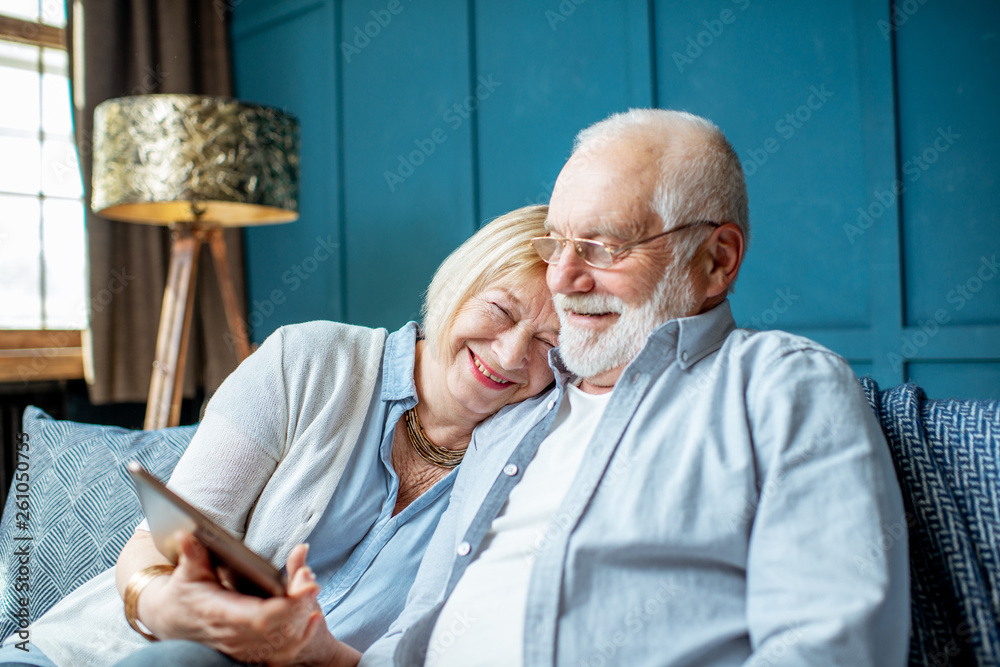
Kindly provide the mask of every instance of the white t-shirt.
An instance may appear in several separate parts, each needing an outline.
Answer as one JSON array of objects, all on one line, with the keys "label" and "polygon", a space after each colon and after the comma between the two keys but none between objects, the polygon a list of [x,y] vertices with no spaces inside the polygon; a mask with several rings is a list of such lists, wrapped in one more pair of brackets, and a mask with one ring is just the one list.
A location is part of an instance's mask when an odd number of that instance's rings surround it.
[{"label": "white t-shirt", "polygon": [[513,667],[523,665],[522,651],[526,600],[535,553],[548,547],[551,538],[547,533],[560,507],[578,470],[592,435],[611,396],[611,392],[599,395],[588,394],[573,386],[568,386],[568,400],[563,401],[551,432],[542,442],[519,484],[513,488],[504,507],[492,523],[479,554],[466,570],[441,612],[429,642],[425,667],[467,667],[471,665],[502,665]]}]

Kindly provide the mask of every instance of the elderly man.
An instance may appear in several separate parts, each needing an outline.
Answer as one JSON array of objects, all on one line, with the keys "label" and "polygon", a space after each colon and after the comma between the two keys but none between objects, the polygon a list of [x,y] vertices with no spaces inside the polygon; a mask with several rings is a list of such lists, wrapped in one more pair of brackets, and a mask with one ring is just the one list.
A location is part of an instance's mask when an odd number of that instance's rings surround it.
[{"label": "elderly man", "polygon": [[781,332],[737,330],[726,298],[742,262],[748,235],[747,195],[739,159],[719,129],[704,119],[673,111],[637,110],[615,115],[581,132],[552,194],[547,236],[533,242],[549,265],[547,277],[561,320],[560,348],[550,356],[558,382],[550,393],[499,415],[477,432],[403,613],[388,634],[366,653],[361,664],[522,665],[903,665],[908,649],[908,562],[901,500],[885,441],[846,361],[809,340]]}]

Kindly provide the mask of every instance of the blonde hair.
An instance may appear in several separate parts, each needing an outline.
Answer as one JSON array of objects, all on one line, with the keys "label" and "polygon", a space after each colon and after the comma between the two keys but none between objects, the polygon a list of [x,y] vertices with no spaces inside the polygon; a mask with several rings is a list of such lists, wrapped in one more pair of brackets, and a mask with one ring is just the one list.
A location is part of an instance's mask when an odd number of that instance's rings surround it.
[{"label": "blonde hair", "polygon": [[530,238],[547,234],[544,224],[549,210],[547,205],[534,205],[517,209],[497,218],[483,227],[448,256],[436,271],[426,292],[422,311],[425,336],[431,350],[436,354],[444,347],[443,342],[449,334],[459,309],[471,298],[493,284],[500,283],[507,287],[514,287],[535,280],[544,282],[545,264],[530,245]]}]

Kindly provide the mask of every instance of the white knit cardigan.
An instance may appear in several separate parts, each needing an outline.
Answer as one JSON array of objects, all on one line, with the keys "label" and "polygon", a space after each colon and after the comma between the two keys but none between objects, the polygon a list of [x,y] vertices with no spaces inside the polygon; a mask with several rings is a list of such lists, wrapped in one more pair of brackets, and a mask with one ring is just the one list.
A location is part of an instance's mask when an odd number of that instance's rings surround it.
[{"label": "white knit cardigan", "polygon": [[[385,329],[374,330],[331,322],[313,322],[280,328],[223,383],[208,405],[206,415],[172,475],[169,486],[245,542],[252,549],[280,567],[293,546],[305,540],[323,514],[352,454],[372,400],[386,339]],[[110,665],[147,643],[127,625],[112,569],[95,577],[65,598],[31,626],[31,641],[60,667],[95,667]]]}]

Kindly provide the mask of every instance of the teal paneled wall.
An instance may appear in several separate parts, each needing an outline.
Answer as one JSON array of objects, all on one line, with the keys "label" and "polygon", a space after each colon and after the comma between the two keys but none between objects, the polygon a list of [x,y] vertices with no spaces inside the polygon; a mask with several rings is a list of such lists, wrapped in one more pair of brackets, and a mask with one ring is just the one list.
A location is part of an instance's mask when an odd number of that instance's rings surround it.
[{"label": "teal paneled wall", "polygon": [[1000,256],[1000,134],[994,116],[1000,101],[1000,5],[980,2],[890,4],[858,0],[838,3],[738,0],[674,3],[657,0],[375,0],[243,0],[234,4],[233,47],[239,97],[284,107],[301,118],[304,144],[301,219],[290,225],[246,231],[253,334],[258,341],[282,324],[319,317],[393,328],[418,315],[421,293],[440,260],[482,223],[516,206],[546,201],[576,131],[616,110],[648,105],[686,109],[713,119],[731,138],[744,163],[751,197],[752,243],[732,304],[739,324],[760,328],[783,328],[816,338],[886,385],[913,378],[933,396],[1000,397],[1000,280],[993,256]]},{"label": "teal paneled wall", "polygon": [[914,362],[907,364],[907,375],[941,395],[999,395],[1000,391],[1000,356],[997,352],[1000,299],[1000,128],[997,110],[1000,99],[1000,4],[961,0],[942,6],[930,2],[909,14],[896,32],[899,146],[904,290],[904,343]]},{"label": "teal paneled wall", "polygon": [[[345,318],[350,322],[368,325],[395,327],[410,319],[418,319],[421,294],[441,259],[477,229],[474,195],[474,137],[476,133],[468,92],[473,86],[468,7],[463,0],[437,1],[429,4],[399,2],[400,13],[392,15],[385,4],[343,2],[343,24],[348,27],[348,38],[367,28],[376,35],[360,53],[341,54],[343,74],[344,154],[347,270]],[[502,88],[492,92],[483,86],[480,97],[488,104],[488,97],[504,92]]]},{"label": "teal paneled wall", "polygon": [[[653,105],[647,2],[635,0],[581,6],[567,16],[559,13],[557,3],[517,0],[502,3],[492,0],[476,2],[476,63],[479,73],[503,83],[493,103],[483,103],[479,115],[479,187],[482,219],[490,219],[518,206],[547,202],[557,176],[570,151],[575,132],[618,110]],[[553,14],[545,15],[548,7],[557,8]]]},{"label": "teal paneled wall", "polygon": [[[868,173],[860,163],[864,119],[858,86],[865,64],[859,56],[857,22],[853,3],[752,3],[747,0],[733,0],[726,3],[694,3],[675,10],[668,1],[657,3],[657,70],[660,107],[685,109],[714,120],[731,139],[743,162],[750,196],[752,240],[733,304],[738,324],[753,327],[824,330],[827,345],[837,345],[836,332],[864,330],[871,318],[870,245],[865,237],[852,244],[842,229],[842,221],[865,195]],[[870,353],[865,345],[842,353],[857,358]]]},{"label": "teal paneled wall", "polygon": [[249,298],[249,317],[254,339],[258,341],[283,324],[322,318],[344,318],[344,258],[342,200],[339,124],[338,52],[331,36],[337,32],[337,14],[333,3],[313,2],[276,3],[244,0],[238,7],[232,46],[238,94],[243,99],[284,108],[298,117],[302,141],[300,219],[295,223],[257,228],[246,232],[246,264]]}]

